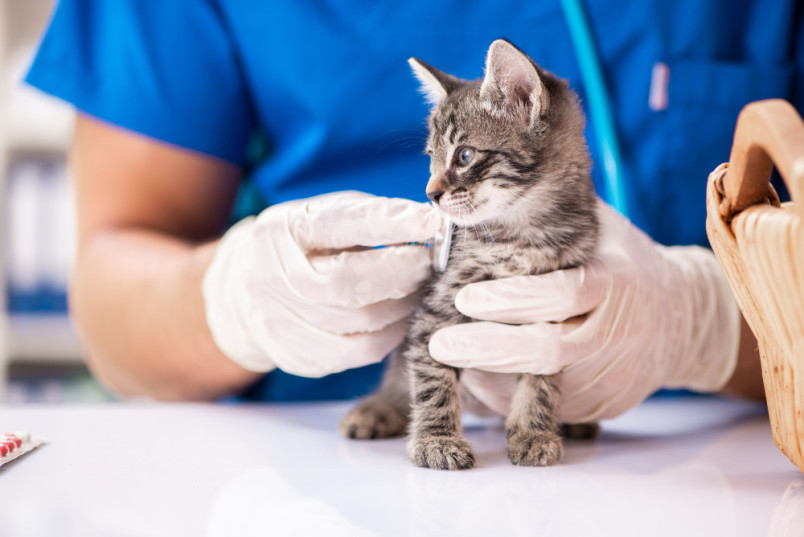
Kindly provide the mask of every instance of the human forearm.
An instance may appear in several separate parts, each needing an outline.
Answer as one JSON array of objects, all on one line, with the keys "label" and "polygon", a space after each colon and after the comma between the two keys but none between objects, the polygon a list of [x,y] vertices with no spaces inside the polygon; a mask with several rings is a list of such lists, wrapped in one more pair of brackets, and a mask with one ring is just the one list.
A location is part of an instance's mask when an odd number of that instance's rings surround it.
[{"label": "human forearm", "polygon": [[741,327],[740,344],[736,367],[733,375],[719,393],[725,395],[765,401],[765,394],[761,368],[761,363],[756,339],[746,321],[742,318]]},{"label": "human forearm", "polygon": [[214,252],[214,244],[197,246],[150,231],[123,228],[109,230],[96,234],[82,245],[71,287],[70,300],[72,314],[88,353],[89,366],[102,382],[115,391],[127,395],[141,395],[164,399],[208,399],[231,393],[255,380],[258,375],[244,370],[229,360],[217,349],[206,326],[200,282]]},{"label": "human forearm", "polygon": [[225,228],[242,173],[236,165],[169,145],[79,114],[69,161],[75,184],[79,245],[70,295],[71,312],[86,347],[90,367],[103,382],[118,393],[172,399],[205,399],[228,393],[256,378],[220,355],[206,328],[201,292],[201,277],[212,256],[214,245],[196,246],[219,235]]},{"label": "human forearm", "polygon": [[[170,146],[79,115],[71,159],[78,209],[79,254],[70,298],[72,311],[89,354],[89,365],[102,381],[118,392],[170,399],[207,399],[236,391],[274,367],[303,376],[319,376],[379,361],[403,339],[407,316],[418,304],[417,290],[430,275],[429,251],[405,243],[425,241],[443,226],[429,205],[350,192],[275,205],[262,213],[259,227],[253,220],[245,234],[226,233],[221,240],[201,246],[226,230],[242,172],[236,165]],[[400,245],[375,250],[377,245]],[[247,360],[239,351],[247,349]]]}]

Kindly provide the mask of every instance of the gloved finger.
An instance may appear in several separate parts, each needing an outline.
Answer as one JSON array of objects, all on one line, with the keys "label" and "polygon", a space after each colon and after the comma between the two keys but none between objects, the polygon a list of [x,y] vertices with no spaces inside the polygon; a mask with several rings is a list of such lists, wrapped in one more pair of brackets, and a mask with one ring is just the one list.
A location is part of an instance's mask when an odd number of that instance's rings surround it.
[{"label": "gloved finger", "polygon": [[269,357],[276,366],[286,372],[305,377],[319,377],[379,362],[403,341],[409,323],[409,319],[403,319],[376,332],[347,335],[336,335],[291,321],[275,322],[271,324],[271,329],[261,333],[259,337],[264,348],[274,348],[275,352]]},{"label": "gloved finger", "polygon": [[421,303],[422,291],[418,291],[400,299],[391,299],[357,308],[347,308],[332,306],[311,306],[295,300],[280,300],[283,307],[305,323],[330,333],[342,335],[364,332],[376,332],[395,322],[408,318],[415,309]]},{"label": "gloved finger", "polygon": [[510,325],[487,322],[464,323],[439,330],[430,338],[429,351],[434,359],[447,365],[462,368],[471,368],[498,373],[526,373],[546,375],[559,373],[567,366],[588,356],[594,348],[591,338],[572,338],[572,334],[583,322],[575,319],[560,323],[541,323],[526,325]]},{"label": "gloved finger", "polygon": [[287,275],[289,287],[299,296],[317,304],[355,308],[387,300],[405,297],[419,289],[432,273],[431,251],[422,246],[405,245],[376,249],[338,253],[334,255],[310,257],[309,264],[299,263],[296,270]]},{"label": "gloved finger", "polygon": [[606,295],[608,284],[608,276],[599,261],[593,261],[589,265],[532,276],[519,276],[503,279],[472,283],[460,290],[455,299],[456,308],[464,314],[475,319],[513,324],[526,324],[540,322],[561,321],[588,313],[597,307]]},{"label": "gloved finger", "polygon": [[[597,421],[603,419],[611,419],[621,415],[634,407],[656,390],[650,383],[641,383],[631,378],[625,378],[618,382],[616,378],[597,379],[590,383],[588,379],[582,382],[583,386],[578,388],[572,376],[565,373],[562,378],[561,388],[562,392],[562,400],[559,412],[560,421],[567,423],[577,423]],[[632,371],[621,371],[621,377]]]},{"label": "gloved finger", "polygon": [[368,197],[357,196],[353,193],[342,195],[324,196],[312,199],[303,204],[294,205],[288,209],[287,222],[288,229],[298,244],[307,251],[322,249],[343,249],[358,246],[370,247],[426,241],[440,231],[443,225],[443,216],[432,206],[400,198]]},{"label": "gloved finger", "polygon": [[[563,371],[561,384],[562,396],[561,416],[568,422],[574,423],[613,418],[634,407],[660,387],[655,380],[655,370],[666,364],[666,358],[660,353],[642,353],[639,348],[639,338],[614,329],[598,335],[594,351],[589,356],[587,360],[580,360],[570,365]],[[579,333],[590,327],[584,326]]]}]

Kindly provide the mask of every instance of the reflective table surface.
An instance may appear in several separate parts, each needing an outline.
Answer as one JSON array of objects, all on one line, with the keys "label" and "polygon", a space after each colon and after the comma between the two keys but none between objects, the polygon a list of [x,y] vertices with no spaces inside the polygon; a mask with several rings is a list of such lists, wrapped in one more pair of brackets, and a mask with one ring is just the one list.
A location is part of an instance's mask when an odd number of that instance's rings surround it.
[{"label": "reflective table surface", "polygon": [[595,441],[567,441],[563,464],[550,468],[516,468],[506,460],[504,431],[498,421],[466,418],[466,435],[479,458],[476,469],[453,473],[412,467],[405,456],[405,440],[353,441],[340,438],[335,426],[350,404],[261,405],[237,406],[206,404],[110,404],[102,406],[25,406],[0,409],[1,432],[24,430],[47,439],[48,444],[0,469],[0,535],[7,537],[72,536],[162,536],[365,535],[508,536],[554,535],[723,536],[804,535],[804,476],[774,446],[765,409],[760,405],[708,397],[654,398],[619,418],[603,423],[603,435]]}]

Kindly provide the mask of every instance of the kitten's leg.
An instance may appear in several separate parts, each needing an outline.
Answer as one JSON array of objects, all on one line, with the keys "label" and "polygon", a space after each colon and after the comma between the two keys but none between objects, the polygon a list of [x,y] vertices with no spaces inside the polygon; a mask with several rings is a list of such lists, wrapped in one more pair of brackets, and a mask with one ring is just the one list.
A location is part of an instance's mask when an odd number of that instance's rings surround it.
[{"label": "kitten's leg", "polygon": [[598,436],[601,428],[597,422],[586,422],[588,423],[561,424],[561,430],[563,438],[574,439],[592,439]]},{"label": "kitten's leg", "polygon": [[342,419],[339,425],[339,431],[346,437],[356,439],[373,439],[394,437],[404,435],[409,420],[410,406],[410,393],[408,372],[403,357],[404,347],[399,347],[391,356],[384,372],[381,387],[377,392],[361,402]]},{"label": "kitten's leg", "polygon": [[557,413],[560,400],[559,375],[541,376],[523,374],[518,381],[513,400],[511,413],[506,420],[507,442],[507,454],[512,463],[523,466],[550,466],[558,463],[562,457],[563,449],[557,419]]},{"label": "kitten's leg", "polygon": [[412,344],[406,355],[411,373],[412,408],[408,453],[412,462],[418,466],[438,469],[457,470],[470,468],[474,465],[475,457],[466,439],[462,436],[458,390],[458,370],[439,363],[432,359],[427,348],[428,336],[419,338],[420,344]]}]

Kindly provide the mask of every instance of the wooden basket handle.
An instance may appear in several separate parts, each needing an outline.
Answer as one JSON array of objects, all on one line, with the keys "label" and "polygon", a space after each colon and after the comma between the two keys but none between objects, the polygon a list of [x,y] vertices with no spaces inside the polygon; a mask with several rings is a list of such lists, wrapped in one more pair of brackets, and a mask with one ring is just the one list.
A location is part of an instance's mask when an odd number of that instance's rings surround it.
[{"label": "wooden basket handle", "polygon": [[797,201],[797,209],[800,216],[804,217],[804,123],[793,106],[780,98],[750,103],[743,108],[738,118],[728,169],[716,186],[721,195],[720,214],[728,222],[738,212],[752,205],[769,202],[778,206],[778,197],[770,183],[772,168],[775,164],[786,184],[793,200]]}]

